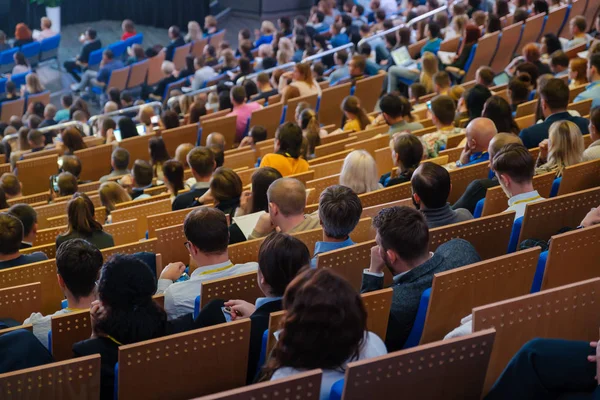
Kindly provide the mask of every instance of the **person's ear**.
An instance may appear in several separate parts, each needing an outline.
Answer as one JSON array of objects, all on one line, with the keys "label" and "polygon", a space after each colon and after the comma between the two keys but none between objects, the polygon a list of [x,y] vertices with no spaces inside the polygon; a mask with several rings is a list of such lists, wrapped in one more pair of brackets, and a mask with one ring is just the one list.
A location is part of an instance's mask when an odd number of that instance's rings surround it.
[{"label": "person's ear", "polygon": [[57,274],[57,278],[58,284],[61,290],[62,291],[64,292],[66,288],[66,284],[65,284],[64,280],[60,274]]},{"label": "person's ear", "polygon": [[509,188],[511,184],[511,180],[509,176],[506,174],[500,174],[496,173],[496,175],[504,187]]},{"label": "person's ear", "polygon": [[32,227],[31,232],[33,232],[35,236],[36,235],[38,230],[38,224],[39,223],[35,222]]},{"label": "person's ear", "polygon": [[396,252],[390,249],[386,250],[386,255],[389,261],[392,266],[396,262],[398,257],[397,256]]}]

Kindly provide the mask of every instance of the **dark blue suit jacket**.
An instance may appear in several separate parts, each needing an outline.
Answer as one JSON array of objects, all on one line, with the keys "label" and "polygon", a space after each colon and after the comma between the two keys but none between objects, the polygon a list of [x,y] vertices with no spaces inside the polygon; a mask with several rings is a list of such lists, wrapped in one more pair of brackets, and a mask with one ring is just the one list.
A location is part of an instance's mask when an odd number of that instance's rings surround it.
[{"label": "dark blue suit jacket", "polygon": [[550,115],[543,123],[536,124],[522,130],[519,135],[522,140],[524,145],[528,148],[533,148],[538,147],[540,142],[549,137],[549,129],[552,123],[563,120],[571,121],[576,124],[584,135],[589,133],[588,130],[588,120],[584,118],[571,116],[568,112],[561,112]]},{"label": "dark blue suit jacket", "polygon": [[180,194],[176,197],[172,205],[172,210],[174,211],[188,208],[193,206],[194,201],[198,198],[205,194],[208,188],[199,188],[197,189],[193,189],[188,192]]},{"label": "dark blue suit jacket", "polygon": [[185,41],[181,36],[176,39],[170,42],[166,47],[166,52],[165,59],[169,61],[173,60],[174,53],[176,48],[185,45]]}]

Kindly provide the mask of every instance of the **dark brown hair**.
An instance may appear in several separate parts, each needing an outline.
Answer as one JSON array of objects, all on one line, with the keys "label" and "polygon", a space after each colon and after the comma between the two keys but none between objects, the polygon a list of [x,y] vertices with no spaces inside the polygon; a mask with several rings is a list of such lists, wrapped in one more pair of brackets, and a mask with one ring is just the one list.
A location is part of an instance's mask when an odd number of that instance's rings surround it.
[{"label": "dark brown hair", "polygon": [[220,202],[240,197],[243,189],[243,185],[241,179],[233,169],[223,167],[219,167],[213,174],[210,184],[210,191],[215,200]]},{"label": "dark brown hair", "polygon": [[78,128],[73,127],[69,127],[62,132],[61,136],[63,143],[68,149],[70,153],[74,153],[75,151],[80,150],[87,148],[87,146],[83,140],[82,135]]},{"label": "dark brown hair", "polygon": [[190,212],[185,219],[183,227],[186,238],[203,253],[212,254],[220,254],[226,251],[229,243],[229,233],[226,216],[221,210],[214,208],[201,207]]},{"label": "dark brown hair", "polygon": [[511,179],[517,183],[522,184],[532,180],[535,172],[535,162],[527,148],[520,144],[514,143],[506,145],[500,149],[500,151],[494,155],[492,162],[492,169],[497,175],[504,174],[509,175]]},{"label": "dark brown hair", "polygon": [[369,125],[371,121],[370,121],[366,112],[361,106],[360,101],[357,97],[353,96],[347,96],[342,103],[342,110],[355,115],[359,123],[361,130],[363,130]]},{"label": "dark brown hair", "polygon": [[179,191],[184,190],[184,169],[182,164],[178,161],[174,159],[166,161],[162,166],[163,174],[165,178],[173,187],[174,195],[177,195]]},{"label": "dark brown hair", "polygon": [[272,291],[271,295],[281,297],[289,284],[303,267],[309,266],[310,260],[310,254],[308,249],[304,243],[298,239],[288,234],[274,232],[267,237],[262,243],[259,250],[258,259],[259,268],[267,284],[271,287]]},{"label": "dark brown hair", "polygon": [[347,239],[351,232],[354,230],[360,219],[362,211],[362,206],[358,195],[351,189],[345,186],[338,185],[334,185],[325,189],[320,195],[318,213],[325,234],[329,237],[336,239]]},{"label": "dark brown hair", "polygon": [[77,233],[89,236],[93,234],[94,232],[103,230],[102,225],[94,219],[95,209],[93,204],[89,197],[85,193],[77,192],[69,202],[67,208],[68,224],[68,228],[66,235]]},{"label": "dark brown hair", "polygon": [[373,220],[373,227],[376,229],[380,239],[380,244],[386,251],[392,249],[402,260],[409,261],[415,260],[427,253],[429,248],[429,230],[425,218],[422,213],[415,209],[404,206],[398,206],[381,210]]}]

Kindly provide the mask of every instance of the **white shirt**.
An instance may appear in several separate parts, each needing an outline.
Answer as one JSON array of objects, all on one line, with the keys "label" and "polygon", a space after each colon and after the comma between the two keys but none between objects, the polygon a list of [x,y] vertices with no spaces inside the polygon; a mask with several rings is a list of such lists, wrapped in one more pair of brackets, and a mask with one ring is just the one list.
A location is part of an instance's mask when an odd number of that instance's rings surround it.
[{"label": "white shirt", "polygon": [[23,324],[32,324],[33,333],[40,342],[47,348],[49,348],[48,337],[48,333],[51,329],[51,319],[53,316],[57,316],[69,313],[72,311],[68,308],[66,308],[58,311],[51,315],[44,316],[40,313],[32,313],[30,317],[25,320]]},{"label": "white shirt", "polygon": [[528,203],[532,203],[541,201],[545,199],[540,196],[538,192],[536,190],[528,192],[513,196],[507,201],[509,206],[504,212],[516,211],[515,220],[520,217],[523,217],[525,212],[526,206]]},{"label": "white shirt", "polygon": [[398,11],[398,5],[396,1],[397,0],[381,0],[380,5],[380,9],[383,9],[388,17],[397,13]]},{"label": "white shirt", "polygon": [[[328,400],[331,392],[331,388],[336,381],[344,378],[346,365],[349,362],[367,359],[387,354],[387,350],[383,341],[375,334],[371,332],[365,332],[365,338],[357,359],[347,360],[338,370],[323,369],[320,396],[320,400]],[[294,375],[306,371],[288,367],[283,367],[274,372],[271,380],[279,379]]]},{"label": "white shirt", "polygon": [[203,83],[212,79],[218,75],[211,66],[204,66],[196,71],[194,75],[194,79],[192,85],[192,90],[197,90],[202,88]]},{"label": "white shirt", "polygon": [[193,272],[189,280],[175,283],[167,279],[159,279],[157,294],[165,294],[164,305],[169,319],[174,319],[193,312],[196,297],[201,295],[202,282],[240,274],[257,270],[258,266],[257,262],[252,262],[234,265],[229,261],[218,264],[200,267]]}]

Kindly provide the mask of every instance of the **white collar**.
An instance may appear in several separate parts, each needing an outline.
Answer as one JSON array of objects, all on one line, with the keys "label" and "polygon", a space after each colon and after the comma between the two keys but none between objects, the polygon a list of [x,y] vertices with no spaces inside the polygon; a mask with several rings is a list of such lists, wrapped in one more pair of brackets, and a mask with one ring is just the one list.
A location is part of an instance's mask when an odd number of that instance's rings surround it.
[{"label": "white collar", "polygon": [[513,206],[514,205],[523,203],[527,203],[534,200],[540,199],[541,197],[538,192],[536,190],[532,191],[516,195],[509,198],[508,202],[509,206]]}]

